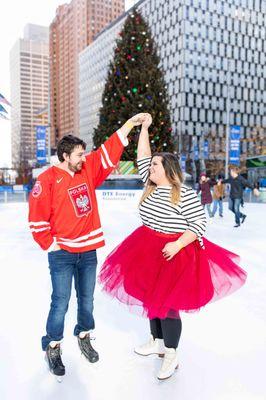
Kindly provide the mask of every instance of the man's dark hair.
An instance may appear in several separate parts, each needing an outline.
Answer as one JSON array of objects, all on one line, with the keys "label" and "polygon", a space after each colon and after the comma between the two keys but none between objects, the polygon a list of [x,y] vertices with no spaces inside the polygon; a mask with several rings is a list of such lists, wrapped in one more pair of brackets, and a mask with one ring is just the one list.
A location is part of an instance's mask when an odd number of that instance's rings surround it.
[{"label": "man's dark hair", "polygon": [[86,144],[84,141],[77,137],[72,135],[65,135],[59,142],[57,146],[57,152],[58,158],[60,162],[64,162],[65,160],[63,156],[64,152],[65,153],[70,156],[70,155],[73,151],[75,147],[80,146],[85,150],[86,148]]}]

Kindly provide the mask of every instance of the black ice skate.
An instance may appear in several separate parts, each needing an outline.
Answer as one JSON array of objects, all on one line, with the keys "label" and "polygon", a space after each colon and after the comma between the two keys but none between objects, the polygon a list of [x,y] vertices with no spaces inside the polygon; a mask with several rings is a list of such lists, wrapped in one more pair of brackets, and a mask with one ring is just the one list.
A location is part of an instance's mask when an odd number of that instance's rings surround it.
[{"label": "black ice skate", "polygon": [[89,362],[94,363],[98,361],[99,359],[99,355],[96,350],[92,347],[89,332],[84,338],[80,338],[78,335],[78,344],[82,354],[84,355]]},{"label": "black ice skate", "polygon": [[50,372],[56,377],[58,382],[62,382],[62,378],[65,374],[65,367],[62,362],[60,344],[57,344],[53,349],[49,344],[47,347],[46,352],[45,359],[48,365]]}]

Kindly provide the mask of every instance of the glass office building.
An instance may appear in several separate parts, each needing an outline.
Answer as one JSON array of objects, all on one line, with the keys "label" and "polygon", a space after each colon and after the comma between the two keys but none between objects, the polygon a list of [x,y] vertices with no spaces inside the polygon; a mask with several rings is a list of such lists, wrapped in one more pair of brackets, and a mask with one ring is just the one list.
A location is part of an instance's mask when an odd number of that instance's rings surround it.
[{"label": "glass office building", "polygon": [[[210,138],[211,152],[209,156],[224,159],[226,127],[230,124],[240,126],[243,152],[251,151],[254,144],[253,135],[256,130],[261,141],[265,140],[266,126],[266,0],[142,0],[135,5],[149,23],[161,58],[161,66],[165,74],[170,100],[170,107],[173,130],[173,134],[179,143],[179,151],[191,152],[196,144],[201,147],[199,142],[205,137]],[[82,52],[79,58],[80,80],[79,84],[80,96],[79,108],[80,116],[80,135],[90,146],[92,142],[93,128],[97,126],[99,110],[109,62],[112,58],[116,39],[130,10],[111,24],[96,37],[95,41]]]}]

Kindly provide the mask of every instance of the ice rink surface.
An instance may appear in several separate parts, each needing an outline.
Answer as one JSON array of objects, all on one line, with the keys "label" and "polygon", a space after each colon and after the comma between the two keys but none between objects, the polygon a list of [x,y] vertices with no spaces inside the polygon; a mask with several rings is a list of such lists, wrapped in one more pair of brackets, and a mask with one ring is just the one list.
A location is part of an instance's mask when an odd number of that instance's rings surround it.
[{"label": "ice rink surface", "polygon": [[[133,354],[133,346],[143,342],[149,337],[148,321],[127,311],[127,307],[119,304],[102,293],[97,285],[95,296],[95,312],[96,328],[94,332],[96,339],[93,344],[100,354],[100,362],[90,365],[80,354],[76,340],[72,334],[76,316],[76,300],[74,290],[66,320],[63,348],[63,361],[66,367],[66,375],[63,382],[59,383],[48,373],[40,345],[40,338],[44,332],[50,301],[50,280],[47,263],[47,256],[33,241],[27,226],[27,203],[0,204],[0,241],[1,245],[0,260],[1,271],[0,292],[1,315],[0,336],[0,400],[137,400],[141,399],[154,400],[178,399],[183,400],[266,400],[265,366],[266,360],[266,204],[245,204],[244,212],[249,216],[239,229],[234,229],[233,215],[225,208],[223,219],[216,216],[208,226],[207,235],[208,239],[242,256],[242,265],[248,273],[247,283],[242,289],[229,297],[207,306],[199,314],[182,314],[183,330],[179,348],[180,369],[169,380],[160,382],[155,377],[162,361],[154,356],[143,357]],[[107,254],[128,234],[140,224],[136,207],[138,193],[130,198],[110,198],[99,191],[99,202],[102,222],[106,239],[106,247],[98,251],[99,267]]]}]

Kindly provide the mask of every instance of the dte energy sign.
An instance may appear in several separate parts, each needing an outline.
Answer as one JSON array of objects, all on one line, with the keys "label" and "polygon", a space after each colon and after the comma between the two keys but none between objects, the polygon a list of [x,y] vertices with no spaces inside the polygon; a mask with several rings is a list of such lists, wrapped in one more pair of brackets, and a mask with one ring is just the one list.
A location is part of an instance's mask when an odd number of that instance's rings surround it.
[{"label": "dte energy sign", "polygon": [[46,126],[36,126],[36,155],[37,163],[40,164],[45,164],[46,162]]},{"label": "dte energy sign", "polygon": [[230,139],[229,158],[229,163],[232,164],[239,165],[240,163],[240,126],[230,126]]}]

